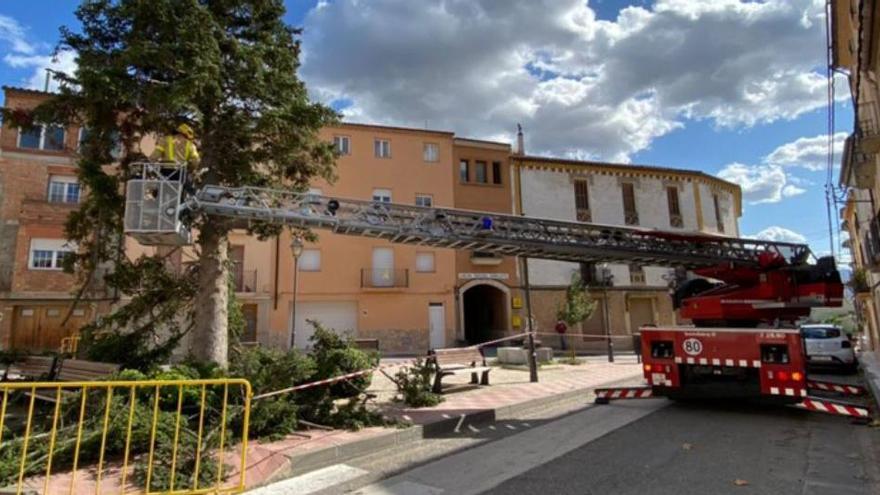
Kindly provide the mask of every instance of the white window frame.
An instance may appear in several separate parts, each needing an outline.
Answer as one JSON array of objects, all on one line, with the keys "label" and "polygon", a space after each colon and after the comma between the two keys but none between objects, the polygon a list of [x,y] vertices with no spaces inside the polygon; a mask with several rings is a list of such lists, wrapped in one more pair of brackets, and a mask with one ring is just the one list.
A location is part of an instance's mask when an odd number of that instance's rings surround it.
[{"label": "white window frame", "polygon": [[45,145],[46,141],[46,132],[47,124],[37,124],[32,127],[39,127],[40,133],[39,143],[37,148],[21,147],[22,130],[25,128],[19,128],[17,134],[17,148],[27,150],[34,150],[56,152],[63,152],[65,148],[65,144],[67,136],[67,130],[64,126],[51,124],[47,125],[49,126],[62,128],[61,149],[46,149]]},{"label": "white window frame", "polygon": [[[64,239],[52,239],[34,238],[30,241],[28,261],[28,269],[38,271],[59,271],[63,269],[61,264],[63,259],[63,254],[75,252],[75,247],[68,241]],[[38,267],[34,266],[34,255],[36,251],[46,251],[51,252],[51,263],[49,267]]]},{"label": "white window frame", "polygon": [[350,136],[344,135],[334,135],[333,138],[334,143],[334,147],[338,154],[343,155],[351,155],[351,140]]},{"label": "white window frame", "polygon": [[377,158],[390,159],[392,155],[391,154],[391,141],[387,139],[374,138],[374,156]]},{"label": "white window frame", "polygon": [[[436,257],[434,252],[430,251],[420,251],[416,252],[415,263],[415,271],[418,273],[436,273]],[[425,265],[420,264],[420,259],[426,259],[430,256],[430,266],[429,270]]]},{"label": "white window frame", "polygon": [[425,142],[423,146],[423,160],[430,163],[439,162],[440,149],[439,144],[430,142]]},{"label": "white window frame", "polygon": [[[47,191],[47,201],[51,203],[64,204],[77,204],[80,202],[82,194],[82,187],[74,176],[50,175]],[[62,193],[62,199],[59,201],[52,201],[52,187],[53,183],[63,184]],[[72,202],[67,200],[70,184],[74,184],[78,186],[78,190],[76,200]]]},{"label": "white window frame", "polygon": [[[417,193],[415,196],[415,205],[425,207],[433,207],[433,196],[429,194],[425,194]],[[424,203],[425,198],[427,200],[427,204],[420,204],[420,200]]]},{"label": "white window frame", "polygon": [[321,250],[316,248],[304,248],[299,258],[297,267],[300,272],[320,272],[322,259]]},{"label": "white window frame", "polygon": [[372,194],[372,201],[376,202],[387,203],[392,203],[392,190],[384,188],[374,188]]}]

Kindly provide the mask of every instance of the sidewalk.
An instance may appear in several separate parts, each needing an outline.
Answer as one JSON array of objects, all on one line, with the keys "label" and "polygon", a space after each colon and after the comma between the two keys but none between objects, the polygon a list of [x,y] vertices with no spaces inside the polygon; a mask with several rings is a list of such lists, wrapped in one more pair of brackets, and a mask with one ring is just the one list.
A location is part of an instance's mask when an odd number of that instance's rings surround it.
[{"label": "sidewalk", "polygon": [[[602,385],[626,381],[636,383],[641,382],[641,367],[633,357],[623,357],[613,364],[597,359],[589,359],[586,364],[576,366],[564,365],[544,366],[539,372],[539,383],[529,383],[528,371],[512,370],[495,367],[490,374],[490,387],[468,388],[469,376],[449,377],[443,384],[462,385],[463,391],[445,394],[445,401],[433,408],[411,409],[389,402],[395,391],[393,383],[381,374],[375,374],[369,391],[377,394],[380,405],[388,415],[413,424],[407,428],[368,428],[357,432],[339,431],[308,431],[309,438],[294,436],[271,443],[254,442],[248,449],[247,486],[253,487],[297,475],[335,463],[452,430],[462,417],[472,418],[485,415],[486,419],[508,417],[525,408],[536,408],[554,401],[587,396],[591,390]],[[393,367],[387,371],[392,377],[398,368]]]},{"label": "sidewalk", "polygon": [[[396,391],[394,384],[380,372],[374,374],[370,392],[377,395],[377,406],[387,415],[413,425],[408,427],[373,427],[354,432],[341,430],[308,430],[275,442],[250,441],[247,450],[246,484],[249,489],[334,464],[421,439],[452,432],[464,418],[474,421],[516,417],[526,411],[545,407],[557,402],[589,397],[590,391],[599,386],[615,383],[641,383],[641,367],[632,356],[620,356],[614,365],[601,358],[589,358],[581,365],[543,365],[539,372],[539,383],[529,383],[529,372],[493,367],[490,376],[490,386],[474,388],[468,385],[470,376],[455,376],[444,380],[444,385],[457,385],[458,390],[445,394],[445,401],[433,408],[411,409],[392,401]],[[231,470],[223,473],[226,487],[234,486],[240,475],[239,463],[242,447],[238,445],[226,451],[224,458]],[[96,471],[91,467],[77,471],[74,493],[94,493],[96,486]],[[121,466],[107,463],[101,488],[108,493],[121,492]],[[72,472],[53,473],[48,493],[67,492],[72,482]],[[36,476],[25,480],[25,488],[43,491],[44,477]],[[399,370],[399,365],[385,369],[391,377]]]},{"label": "sidewalk", "polygon": [[875,411],[880,411],[880,352],[872,351],[867,351],[859,354],[859,359],[860,365],[863,371],[866,384],[874,398],[875,403],[872,405]]}]

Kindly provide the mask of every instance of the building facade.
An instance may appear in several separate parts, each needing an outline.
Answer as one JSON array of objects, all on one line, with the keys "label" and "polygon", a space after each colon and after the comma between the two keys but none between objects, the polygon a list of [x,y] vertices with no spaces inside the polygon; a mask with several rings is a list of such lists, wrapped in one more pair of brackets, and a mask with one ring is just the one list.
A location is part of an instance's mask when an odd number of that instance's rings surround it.
[{"label": "building facade", "polygon": [[878,157],[880,153],[880,56],[880,6],[873,2],[861,2],[857,0],[834,0],[832,4],[832,63],[834,68],[847,73],[851,93],[853,97],[855,118],[853,134],[846,140],[838,184],[847,192],[845,207],[840,212],[850,239],[844,244],[851,250],[853,274],[851,286],[858,322],[866,337],[866,345],[873,350],[880,349],[880,249],[880,211],[877,200],[880,189],[880,175],[878,171]]},{"label": "building facade", "polygon": [[[511,158],[515,184],[517,212],[526,216],[650,228],[664,230],[734,236],[739,236],[738,219],[741,215],[741,191],[736,185],[696,171],[516,155]],[[629,264],[583,264],[533,259],[528,262],[531,307],[538,331],[552,334],[556,321],[556,312],[574,273],[579,274],[597,305],[591,317],[570,332],[591,335],[566,339],[573,347],[594,350],[605,348],[604,335],[628,336],[645,324],[668,325],[677,323],[669,292],[677,274],[672,268]],[[631,348],[631,339],[615,339],[615,345]],[[551,335],[542,338],[550,344],[559,341]]]},{"label": "building facade", "polygon": [[[522,331],[524,312],[517,258],[470,251],[456,251],[455,286],[457,314],[456,341],[472,344],[501,337],[508,333]],[[462,209],[509,214],[514,213],[510,162],[511,148],[509,144],[458,138],[454,138],[454,207]]]},{"label": "building facade", "polygon": [[[100,284],[92,281],[78,299],[74,296],[80,285],[75,276],[62,271],[63,257],[77,248],[65,240],[64,225],[68,214],[76,208],[85,192],[77,181],[76,154],[82,130],[76,126],[38,125],[30,129],[17,129],[5,121],[0,131],[0,344],[5,348],[25,348],[37,350],[53,350],[58,348],[63,338],[77,333],[80,328],[108,309],[109,303]],[[4,86],[6,108],[27,110],[36,106],[46,97],[45,93]]]}]

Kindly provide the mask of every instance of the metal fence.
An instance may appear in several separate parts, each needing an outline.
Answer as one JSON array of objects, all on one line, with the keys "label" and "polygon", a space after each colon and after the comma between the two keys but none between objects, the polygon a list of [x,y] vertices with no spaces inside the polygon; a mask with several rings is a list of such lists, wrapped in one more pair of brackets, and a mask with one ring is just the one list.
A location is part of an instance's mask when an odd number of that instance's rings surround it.
[{"label": "metal fence", "polygon": [[179,380],[0,383],[0,486],[11,486],[16,493],[172,494],[241,493],[245,488],[247,441],[252,392],[248,381],[241,379],[210,379],[206,380]]}]

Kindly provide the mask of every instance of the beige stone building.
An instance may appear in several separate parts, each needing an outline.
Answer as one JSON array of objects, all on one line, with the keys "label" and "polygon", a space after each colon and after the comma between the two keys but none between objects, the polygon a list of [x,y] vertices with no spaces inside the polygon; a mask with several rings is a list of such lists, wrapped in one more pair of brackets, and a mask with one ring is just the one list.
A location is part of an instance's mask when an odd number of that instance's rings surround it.
[{"label": "beige stone building", "polygon": [[[736,185],[697,171],[648,166],[580,161],[515,154],[511,159],[515,184],[514,190],[517,212],[526,216],[652,228],[664,230],[739,236],[738,220],[742,213],[740,188]],[[539,332],[553,333],[556,320],[556,311],[575,272],[580,274],[597,304],[592,317],[569,332],[600,336],[606,335],[629,336],[644,324],[669,325],[678,323],[671,303],[670,288],[676,277],[673,268],[632,264],[582,264],[534,259],[529,261],[529,276],[532,310]],[[573,337],[566,340],[574,347],[597,351],[605,348],[606,339],[599,337]],[[631,349],[632,339],[614,339],[616,348]],[[557,337],[544,335],[541,339],[552,346],[559,342]]]},{"label": "beige stone building", "polygon": [[880,34],[880,6],[873,2],[861,2],[857,0],[835,0],[832,4],[832,62],[835,68],[847,73],[855,108],[854,132],[846,141],[839,178],[840,186],[847,190],[846,203],[841,213],[849,238],[846,242],[851,252],[854,277],[853,296],[859,322],[867,338],[867,345],[874,350],[880,349],[880,253],[880,220],[877,199],[880,192],[880,175],[878,171],[878,157],[880,153]]}]

